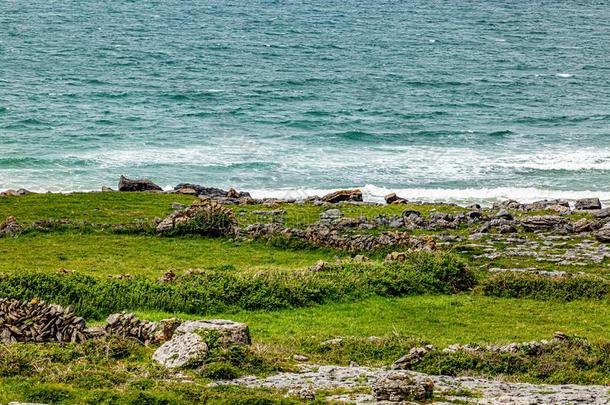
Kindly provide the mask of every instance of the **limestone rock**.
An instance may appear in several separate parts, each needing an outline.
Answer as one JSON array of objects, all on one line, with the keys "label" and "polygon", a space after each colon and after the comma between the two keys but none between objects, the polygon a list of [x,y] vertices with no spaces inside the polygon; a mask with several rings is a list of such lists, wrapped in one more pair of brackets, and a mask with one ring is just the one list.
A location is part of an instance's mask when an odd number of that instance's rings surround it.
[{"label": "limestone rock", "polygon": [[327,194],[320,199],[324,202],[332,203],[336,203],[350,201],[362,202],[363,198],[361,190],[357,189],[351,190],[341,190]]},{"label": "limestone rock", "polygon": [[546,230],[550,230],[559,228],[567,222],[566,219],[556,215],[542,215],[538,216],[532,216],[525,218],[521,220],[521,224],[527,231]]},{"label": "limestone rock", "polygon": [[218,319],[216,320],[202,320],[188,321],[183,323],[175,330],[173,339],[177,336],[190,333],[201,334],[211,331],[217,332],[219,335],[219,342],[224,346],[229,346],[234,344],[243,345],[248,345],[251,343],[249,329],[247,325],[229,320],[224,320]]},{"label": "limestone rock", "polygon": [[595,235],[598,240],[604,242],[610,242],[610,222],[609,222],[596,232]]},{"label": "limestone rock", "polygon": [[600,200],[597,198],[584,198],[586,199],[582,199],[576,200],[575,205],[575,209],[578,210],[598,210],[602,208]]},{"label": "limestone rock", "polygon": [[202,363],[207,355],[208,347],[201,336],[195,333],[186,332],[175,336],[170,340],[161,345],[154,353],[152,358],[159,363],[168,368],[178,368],[188,366],[194,366]]},{"label": "limestone rock", "polygon": [[232,235],[236,232],[237,224],[233,211],[221,205],[215,201],[207,199],[201,199],[196,201],[189,207],[171,214],[157,225],[156,231],[160,234],[166,234],[178,231],[190,234],[199,234],[209,236],[227,236]]},{"label": "limestone rock", "polygon": [[135,180],[126,178],[125,176],[121,176],[119,182],[118,187],[119,191],[129,191],[133,192],[144,191],[162,191],[162,188],[151,181],[147,179],[137,179]]},{"label": "limestone rock", "polygon": [[23,188],[21,188],[16,190],[12,189],[9,189],[3,192],[0,192],[0,196],[10,196],[14,197],[21,196],[29,194],[31,194],[31,192]]},{"label": "limestone rock", "polygon": [[373,393],[376,400],[381,401],[399,402],[410,401],[419,401],[432,398],[433,393],[434,383],[430,380],[418,381],[406,371],[393,371],[386,376],[378,379],[373,385]]},{"label": "limestone rock", "polygon": [[340,218],[344,215],[343,214],[339,209],[330,209],[325,211],[320,214],[320,219],[323,220],[329,221],[331,220],[335,220]]},{"label": "limestone rock", "polygon": [[23,227],[20,223],[18,223],[15,217],[9,215],[4,222],[0,223],[0,237],[7,236],[11,236],[19,234]]},{"label": "limestone rock", "polygon": [[409,201],[408,200],[397,196],[395,193],[391,193],[385,196],[385,200],[387,204],[399,204],[406,203]]}]

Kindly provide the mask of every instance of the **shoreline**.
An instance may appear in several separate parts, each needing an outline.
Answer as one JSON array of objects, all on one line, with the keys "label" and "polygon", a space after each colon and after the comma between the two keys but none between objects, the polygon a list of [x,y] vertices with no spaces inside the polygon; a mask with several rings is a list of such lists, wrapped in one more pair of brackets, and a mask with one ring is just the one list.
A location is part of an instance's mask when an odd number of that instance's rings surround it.
[{"label": "shoreline", "polygon": [[[601,202],[602,208],[610,207],[610,191],[572,190],[550,190],[534,188],[512,188],[508,187],[494,188],[474,188],[458,189],[436,188],[388,188],[367,184],[362,186],[327,188],[304,187],[300,188],[291,187],[269,188],[264,189],[248,188],[240,189],[253,198],[259,200],[282,200],[292,202],[303,202],[344,190],[361,190],[363,203],[380,204],[386,204],[386,197],[391,194],[396,194],[399,198],[415,204],[441,204],[464,206],[478,204],[482,207],[487,208],[510,201],[515,201],[525,205],[537,204],[549,201],[558,201],[567,202],[572,208],[578,200],[596,198]],[[117,191],[115,186],[102,185],[99,189],[77,189],[56,191],[25,187],[16,188],[0,189],[0,196],[30,194],[73,194]],[[169,194],[184,194],[177,191],[179,185],[175,186],[165,185],[154,191]],[[197,186],[199,187],[225,191],[234,190],[232,186],[212,187]],[[136,190],[140,191],[152,191],[154,190]]]}]

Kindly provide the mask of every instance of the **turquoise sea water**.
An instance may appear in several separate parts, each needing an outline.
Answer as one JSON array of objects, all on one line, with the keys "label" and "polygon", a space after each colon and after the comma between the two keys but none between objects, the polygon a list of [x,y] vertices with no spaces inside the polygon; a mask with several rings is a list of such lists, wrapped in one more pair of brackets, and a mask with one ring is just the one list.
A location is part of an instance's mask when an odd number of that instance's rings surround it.
[{"label": "turquoise sea water", "polygon": [[510,196],[525,200],[552,196],[572,198],[593,193],[610,201],[610,3],[606,1],[187,1],[4,0],[0,2],[0,189],[24,187],[36,190],[64,191],[98,189],[103,184],[114,185],[120,175],[150,177],[164,187],[187,181],[212,186],[234,186],[261,194],[303,195],[327,189],[351,186],[364,187],[368,197],[378,196],[391,189],[412,197],[484,199]]}]

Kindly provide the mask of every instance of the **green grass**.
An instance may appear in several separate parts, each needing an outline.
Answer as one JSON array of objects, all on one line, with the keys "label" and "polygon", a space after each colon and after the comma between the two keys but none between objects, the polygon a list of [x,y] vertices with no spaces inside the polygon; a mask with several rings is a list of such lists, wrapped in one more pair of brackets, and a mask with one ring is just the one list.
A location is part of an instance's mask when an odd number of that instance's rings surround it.
[{"label": "green grass", "polygon": [[29,270],[42,271],[54,271],[63,268],[87,274],[103,276],[121,274],[144,275],[157,277],[169,270],[182,272],[188,269],[207,268],[230,264],[241,271],[271,271],[279,269],[302,269],[315,264],[317,260],[334,260],[335,256],[346,257],[342,254],[321,249],[293,250],[282,249],[260,242],[234,242],[223,239],[196,237],[160,237],[149,235],[121,235],[101,233],[90,233],[63,232],[43,234],[28,234],[15,238],[0,238],[0,272],[20,272]]},{"label": "green grass", "polygon": [[57,220],[64,219],[74,221],[87,221],[91,223],[102,223],[106,224],[129,223],[140,220],[166,216],[172,212],[171,203],[176,202],[189,205],[195,198],[191,196],[144,193],[120,193],[116,192],[104,193],[48,194],[33,194],[17,197],[0,197],[0,220],[13,215],[22,223],[27,224],[39,220]]},{"label": "green grass", "polygon": [[[376,297],[357,302],[321,305],[307,308],[266,312],[262,311],[216,314],[207,318],[226,318],[249,323],[254,340],[265,344],[282,346],[298,352],[307,341],[320,342],[338,336],[349,336],[364,338],[369,336],[388,337],[395,333],[427,341],[441,347],[454,343],[493,343],[549,339],[555,331],[582,335],[594,341],[608,340],[607,332],[610,327],[610,307],[607,302],[591,301],[575,301],[567,303],[551,302],[522,299],[508,299],[460,294],[449,296],[429,295],[398,298],[388,298]],[[175,315],[156,312],[137,312],[140,317],[148,319],[160,319]],[[194,319],[198,317],[177,314],[177,316]]]}]

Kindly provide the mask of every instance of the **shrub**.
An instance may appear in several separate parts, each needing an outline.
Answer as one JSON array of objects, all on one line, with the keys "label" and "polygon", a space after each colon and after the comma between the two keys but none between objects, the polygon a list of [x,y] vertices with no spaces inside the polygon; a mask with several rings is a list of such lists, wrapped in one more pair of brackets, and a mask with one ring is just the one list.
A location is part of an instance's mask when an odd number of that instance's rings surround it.
[{"label": "shrub", "polygon": [[507,272],[492,276],[483,280],[478,286],[484,295],[508,298],[530,298],[544,300],[553,300],[570,301],[580,299],[604,299],[610,295],[610,281],[597,277],[586,275],[552,277],[530,274],[518,274]]},{"label": "shrub", "polygon": [[456,256],[445,253],[417,253],[412,261],[386,264],[350,263],[329,266],[323,271],[251,273],[235,273],[222,270],[211,270],[198,274],[183,276],[172,282],[162,283],[143,277],[137,277],[130,280],[102,279],[80,274],[39,273],[35,272],[4,275],[0,277],[0,296],[25,300],[36,298],[49,302],[74,306],[76,313],[87,318],[101,319],[111,313],[126,310],[153,310],[202,314],[240,309],[253,310],[271,310],[365,297],[375,294],[385,296],[400,296],[429,293],[451,293],[465,289],[474,284],[474,276]]}]

